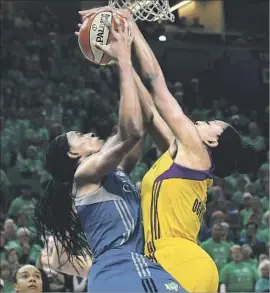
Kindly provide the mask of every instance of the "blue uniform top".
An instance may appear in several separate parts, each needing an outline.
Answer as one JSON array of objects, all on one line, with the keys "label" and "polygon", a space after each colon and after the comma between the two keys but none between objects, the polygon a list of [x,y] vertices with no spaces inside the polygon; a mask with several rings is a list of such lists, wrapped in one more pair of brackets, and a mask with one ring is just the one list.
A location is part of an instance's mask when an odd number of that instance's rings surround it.
[{"label": "blue uniform top", "polygon": [[167,292],[171,291],[180,292],[186,292],[176,280],[174,279],[157,264],[143,256],[144,248],[144,238],[139,193],[127,175],[120,169],[114,169],[103,181],[101,186],[97,191],[75,199],[75,205],[81,222],[82,228],[87,238],[94,257],[93,264],[88,279],[88,292]]},{"label": "blue uniform top", "polygon": [[95,258],[112,249],[121,249],[121,252],[135,252],[141,254],[144,252],[144,240],[140,202],[140,195],[136,188],[127,175],[120,169],[114,169],[104,180],[101,187],[95,192],[75,199],[75,204],[81,223],[82,228],[86,235],[90,247]]}]

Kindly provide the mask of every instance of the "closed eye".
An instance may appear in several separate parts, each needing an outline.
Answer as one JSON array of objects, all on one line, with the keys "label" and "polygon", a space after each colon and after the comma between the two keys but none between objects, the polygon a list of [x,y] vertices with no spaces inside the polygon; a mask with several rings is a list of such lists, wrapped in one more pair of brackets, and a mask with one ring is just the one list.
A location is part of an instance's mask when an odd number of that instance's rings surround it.
[{"label": "closed eye", "polygon": [[80,132],[76,131],[76,134],[80,135],[78,136],[83,136],[84,134]]}]

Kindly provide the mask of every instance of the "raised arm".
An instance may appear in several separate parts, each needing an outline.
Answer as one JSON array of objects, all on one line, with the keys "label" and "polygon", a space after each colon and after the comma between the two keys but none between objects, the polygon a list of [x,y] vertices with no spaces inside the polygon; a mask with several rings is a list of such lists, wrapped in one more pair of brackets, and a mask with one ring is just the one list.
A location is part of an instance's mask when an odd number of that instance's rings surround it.
[{"label": "raised arm", "polygon": [[[168,150],[170,146],[174,140],[174,137],[170,129],[162,118],[159,114],[156,108],[152,98],[150,94],[142,82],[137,72],[133,68],[133,73],[141,107],[143,115],[144,127],[146,134],[143,136],[147,137],[147,131],[151,136],[159,151],[163,153]],[[144,140],[142,139],[123,160],[120,164],[119,167],[123,169],[126,173],[130,173],[133,168],[142,155],[142,149]]]},{"label": "raised arm", "polygon": [[88,181],[98,181],[113,168],[117,167],[122,160],[143,136],[143,121],[142,114],[133,75],[133,69],[131,61],[131,46],[132,40],[130,28],[125,20],[125,30],[122,32],[119,19],[115,18],[118,25],[118,30],[117,34],[111,27],[110,29],[112,34],[114,35],[115,41],[109,45],[103,46],[96,43],[94,45],[99,49],[110,55],[116,60],[119,71],[120,81],[120,92],[119,121],[119,125],[117,134],[108,140],[100,152],[91,156],[80,165],[75,175],[77,183],[81,178],[84,182],[87,176]]},{"label": "raised arm", "polygon": [[184,113],[181,107],[176,100],[171,94],[167,88],[164,76],[158,62],[151,49],[144,38],[136,24],[131,20],[133,22],[134,42],[136,54],[140,64],[143,77],[148,84],[152,97],[159,113],[165,121],[172,132],[178,143],[185,147],[186,150],[198,154],[205,153],[205,149],[202,143],[196,128],[192,122]]},{"label": "raised arm", "polygon": [[153,139],[157,147],[162,153],[168,150],[168,149],[174,140],[174,136],[172,132],[158,112],[154,103],[152,97],[142,82],[139,76],[135,70],[133,72],[137,90],[143,115],[150,122],[145,124],[146,129]]}]

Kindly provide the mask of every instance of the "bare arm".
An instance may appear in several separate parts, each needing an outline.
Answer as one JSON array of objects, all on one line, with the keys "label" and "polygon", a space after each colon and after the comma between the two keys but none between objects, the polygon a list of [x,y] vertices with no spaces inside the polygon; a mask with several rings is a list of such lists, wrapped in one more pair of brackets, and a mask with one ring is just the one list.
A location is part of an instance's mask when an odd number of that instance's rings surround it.
[{"label": "bare arm", "polygon": [[155,104],[159,113],[165,121],[175,137],[186,149],[194,153],[200,153],[205,152],[205,150],[198,133],[192,121],[184,114],[182,109],[176,100],[171,94],[168,89],[161,69],[156,58],[135,23],[134,24],[134,40],[135,50],[141,66],[142,74],[148,84]]},{"label": "bare arm", "polygon": [[[135,70],[133,70],[134,77],[141,107],[143,115],[144,127],[151,136],[159,150],[163,153],[168,150],[170,146],[174,140],[174,137],[170,129],[162,118],[159,114],[157,110],[150,94],[142,82],[139,76]],[[120,164],[119,167],[123,169],[126,173],[130,173],[133,168],[136,164],[142,154],[142,149],[144,140],[142,138],[128,155],[123,160]]]},{"label": "bare arm", "polygon": [[[142,108],[143,116],[148,118],[149,122],[145,125],[149,134],[150,134],[159,150],[163,153],[168,150],[174,139],[174,136],[172,132],[160,115],[157,110],[150,94],[142,82],[138,74],[134,71],[134,76],[138,93],[139,98],[141,107]],[[152,117],[151,122],[150,117]]]},{"label": "bare arm", "polygon": [[[81,277],[85,277],[87,278],[92,265],[92,261],[89,255],[86,260],[84,258],[79,256],[81,262],[80,262],[74,257],[73,261],[71,262],[68,261],[68,257],[64,249],[63,249],[61,244],[59,243],[56,250],[56,247],[53,248],[52,256],[49,258],[50,262],[49,263],[52,269],[61,272],[65,274],[78,276]],[[58,258],[57,250],[57,248],[60,255]]]},{"label": "bare arm", "polygon": [[81,164],[76,172],[75,177],[76,183],[83,182],[97,182],[112,169],[118,166],[121,161],[143,136],[143,121],[141,109],[133,76],[133,69],[131,61],[131,46],[132,40],[129,36],[129,32],[127,27],[125,27],[125,32],[121,32],[120,26],[117,34],[111,29],[116,39],[115,43],[119,45],[113,47],[113,43],[106,46],[95,44],[97,48],[112,56],[116,56],[120,78],[120,92],[121,92],[119,112],[119,125],[117,134],[108,140],[100,152],[91,156]]},{"label": "bare arm", "polygon": [[135,166],[142,155],[142,152],[144,140],[143,137],[133,148],[128,154],[120,163],[118,167],[124,170],[125,172],[125,173],[129,174]]}]

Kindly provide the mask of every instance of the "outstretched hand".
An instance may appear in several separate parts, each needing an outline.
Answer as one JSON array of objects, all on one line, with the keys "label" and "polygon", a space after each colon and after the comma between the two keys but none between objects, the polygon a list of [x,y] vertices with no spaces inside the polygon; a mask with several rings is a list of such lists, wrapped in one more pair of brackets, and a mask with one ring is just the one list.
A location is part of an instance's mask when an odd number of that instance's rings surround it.
[{"label": "outstretched hand", "polygon": [[94,14],[96,14],[100,12],[107,11],[114,13],[120,16],[125,18],[129,21],[132,21],[133,19],[131,12],[129,9],[120,9],[108,6],[103,7],[95,8],[89,10],[85,10],[79,11],[80,16],[81,14],[82,20],[84,20]]},{"label": "outstretched hand", "polygon": [[[111,34],[113,35],[114,39],[111,43],[107,45],[103,45],[98,43],[94,41],[92,43],[96,48],[102,51],[107,54],[111,57],[119,61],[121,57],[121,59],[130,60],[131,58],[131,47],[133,39],[132,31],[130,22],[129,22],[124,18],[122,18],[124,25],[124,30],[122,26],[120,18],[115,14],[114,13],[113,18],[117,26],[117,31],[113,29],[112,25],[106,20],[104,20],[104,22],[105,26],[109,29]],[[76,31],[75,33],[78,37],[79,33],[80,32]],[[79,28],[81,27],[81,24],[78,24]],[[93,12],[96,13],[98,12]]]},{"label": "outstretched hand", "polygon": [[107,21],[106,20],[105,25],[110,29],[110,33],[113,35],[114,39],[110,44],[106,45],[102,45],[96,42],[93,42],[93,44],[96,48],[100,50],[117,60],[121,60],[119,58],[131,60],[131,46],[133,39],[131,28],[127,20],[123,19],[124,25],[124,30],[123,30],[121,25],[120,18],[116,15],[114,15],[113,19],[115,20],[117,27],[117,31],[114,30],[111,24]]}]

